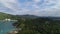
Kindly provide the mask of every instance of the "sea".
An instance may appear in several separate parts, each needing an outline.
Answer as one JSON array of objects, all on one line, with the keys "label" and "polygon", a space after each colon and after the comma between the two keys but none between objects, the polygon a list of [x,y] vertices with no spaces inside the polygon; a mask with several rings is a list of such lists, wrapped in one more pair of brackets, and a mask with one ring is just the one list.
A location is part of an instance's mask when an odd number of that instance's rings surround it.
[{"label": "sea", "polygon": [[15,28],[12,24],[16,22],[12,21],[0,21],[0,34],[7,34],[7,32],[9,32],[15,29]]}]

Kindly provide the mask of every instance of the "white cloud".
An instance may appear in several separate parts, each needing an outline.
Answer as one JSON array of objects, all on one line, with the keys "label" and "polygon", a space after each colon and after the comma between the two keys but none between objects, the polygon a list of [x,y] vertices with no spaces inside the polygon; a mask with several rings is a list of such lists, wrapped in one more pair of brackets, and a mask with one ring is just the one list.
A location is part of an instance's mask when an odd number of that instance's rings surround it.
[{"label": "white cloud", "polygon": [[37,3],[42,1],[40,0],[32,0]]},{"label": "white cloud", "polygon": [[[1,2],[4,6],[5,7],[9,8],[10,9],[15,13],[12,14],[16,13],[14,14],[21,14],[19,15],[24,14],[31,14],[41,16],[58,16],[56,15],[60,16],[60,14],[58,14],[60,10],[60,0],[43,0],[45,1],[41,0],[32,0],[35,2],[28,2],[22,3],[22,4],[17,1],[19,0],[0,0],[0,4]],[[32,6],[33,7],[29,9],[25,8],[28,6]],[[39,2],[43,4],[38,4]],[[29,10],[32,9],[33,8],[33,10]],[[24,5],[25,7],[23,7]],[[42,1],[44,2],[41,2]]]}]

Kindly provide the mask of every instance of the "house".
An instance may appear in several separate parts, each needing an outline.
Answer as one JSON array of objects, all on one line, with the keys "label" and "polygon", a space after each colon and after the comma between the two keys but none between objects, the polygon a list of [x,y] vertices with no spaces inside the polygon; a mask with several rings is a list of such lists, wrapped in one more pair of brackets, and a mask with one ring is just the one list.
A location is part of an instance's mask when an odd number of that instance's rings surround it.
[{"label": "house", "polygon": [[6,17],[5,21],[11,21],[11,19],[7,19]]}]

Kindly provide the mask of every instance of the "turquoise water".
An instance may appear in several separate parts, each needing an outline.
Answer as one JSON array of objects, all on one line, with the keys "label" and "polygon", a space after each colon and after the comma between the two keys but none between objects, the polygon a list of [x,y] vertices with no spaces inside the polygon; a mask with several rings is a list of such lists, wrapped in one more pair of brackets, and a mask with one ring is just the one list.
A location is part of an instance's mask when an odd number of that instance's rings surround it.
[{"label": "turquoise water", "polygon": [[16,28],[11,24],[15,23],[12,21],[6,22],[8,21],[0,21],[0,34],[5,34],[10,31],[14,29]]}]

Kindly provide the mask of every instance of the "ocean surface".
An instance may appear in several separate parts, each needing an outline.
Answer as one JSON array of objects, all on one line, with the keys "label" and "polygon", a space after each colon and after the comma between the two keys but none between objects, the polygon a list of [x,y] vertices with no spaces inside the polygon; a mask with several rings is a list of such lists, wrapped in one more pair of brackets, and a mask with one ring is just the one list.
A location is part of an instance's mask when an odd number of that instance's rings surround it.
[{"label": "ocean surface", "polygon": [[10,31],[14,30],[15,28],[12,24],[15,22],[13,21],[0,21],[0,34],[5,34]]}]

